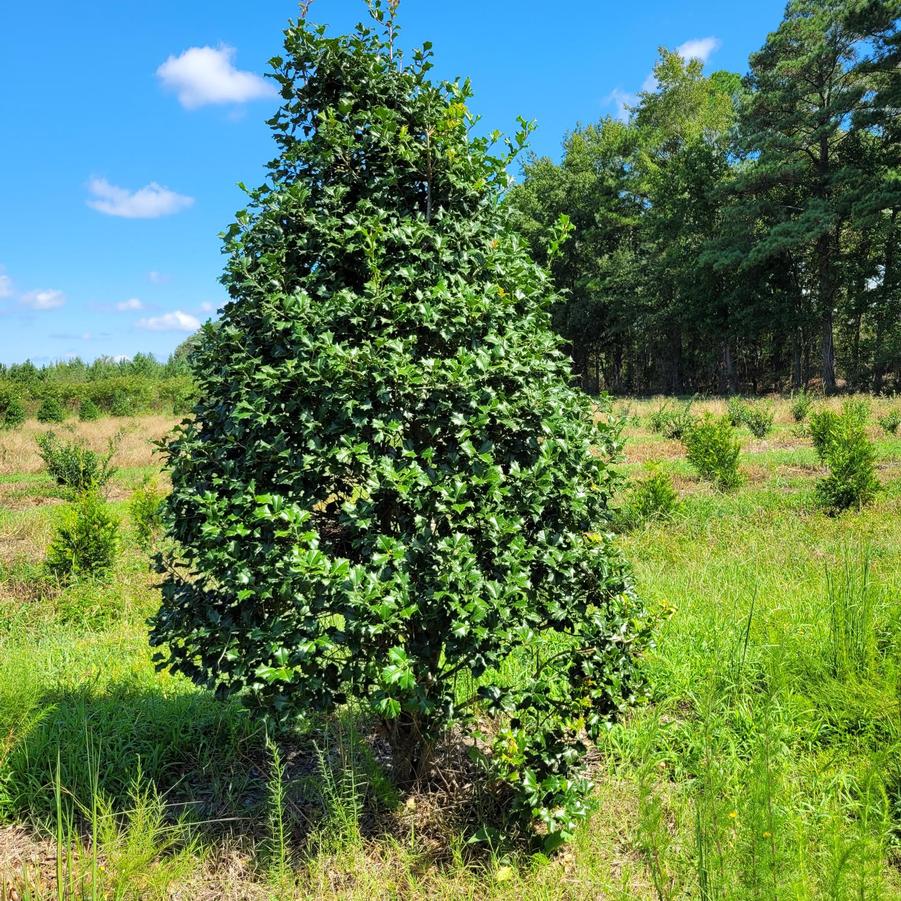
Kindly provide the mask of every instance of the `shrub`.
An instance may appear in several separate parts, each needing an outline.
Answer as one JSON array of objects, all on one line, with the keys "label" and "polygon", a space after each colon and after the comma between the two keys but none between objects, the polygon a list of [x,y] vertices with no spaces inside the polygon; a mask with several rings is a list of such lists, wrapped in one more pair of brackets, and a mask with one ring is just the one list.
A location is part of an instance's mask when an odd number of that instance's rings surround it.
[{"label": "shrub", "polygon": [[25,422],[26,416],[24,406],[19,396],[9,389],[0,389],[0,428],[6,430],[16,428]]},{"label": "shrub", "polygon": [[162,492],[151,478],[147,477],[133,493],[130,499],[129,508],[137,542],[143,550],[148,551],[153,547],[162,529],[162,507],[164,496]]},{"label": "shrub", "polygon": [[755,437],[763,439],[772,429],[775,413],[773,405],[766,402],[758,402],[747,405],[744,414],[743,422]]},{"label": "shrub", "polygon": [[844,401],[842,408],[843,416],[858,423],[863,427],[869,421],[870,415],[870,405],[869,400],[863,397],[850,397]]},{"label": "shrub", "polygon": [[46,562],[48,570],[62,583],[88,576],[94,577],[106,574],[113,567],[119,543],[118,524],[102,497],[94,490],[88,490],[79,496],[67,511],[50,544]]},{"label": "shrub", "polygon": [[[160,662],[225,695],[238,694],[273,718],[290,722],[334,715],[350,698],[372,717],[391,750],[393,779],[403,787],[430,778],[441,743],[464,740],[486,767],[488,781],[521,827],[551,849],[567,838],[586,811],[585,744],[634,697],[640,685],[636,655],[646,639],[646,618],[608,530],[618,432],[571,383],[570,366],[550,323],[554,294],[547,274],[531,260],[500,205],[511,158],[492,155],[489,140],[470,132],[468,84],[430,84],[427,47],[405,62],[372,30],[333,40],[301,21],[287,30],[284,57],[273,61],[284,104],[272,122],[283,156],[224,238],[230,258],[224,280],[231,298],[217,328],[206,325],[190,358],[199,390],[193,417],[179,425],[167,449],[172,488],[163,512],[172,548],[160,558],[164,597],[151,629]],[[516,681],[499,676],[508,660],[526,669]],[[491,717],[494,742],[480,747],[476,735]],[[564,219],[556,229],[551,252],[569,231]]]},{"label": "shrub", "polygon": [[651,429],[668,439],[679,440],[691,426],[694,420],[691,410],[692,402],[690,401],[671,409],[667,401],[657,410],[652,412],[649,417]]},{"label": "shrub", "polygon": [[686,448],[688,461],[696,469],[700,476],[711,481],[720,489],[727,490],[735,488],[740,482],[738,463],[740,448],[739,443],[728,417],[717,418],[708,413],[687,432],[683,441]]},{"label": "shrub", "polygon": [[817,456],[821,461],[825,461],[827,448],[838,427],[839,416],[831,410],[824,408],[811,412],[808,421],[808,428]]},{"label": "shrub", "polygon": [[79,417],[81,421],[88,422],[97,420],[102,417],[102,412],[98,406],[89,398],[85,398],[80,402],[79,409]]},{"label": "shrub", "polygon": [[112,416],[119,417],[126,417],[135,415],[137,411],[137,405],[134,397],[126,391],[115,391],[110,402],[109,411]]},{"label": "shrub", "polygon": [[633,483],[623,512],[625,521],[630,525],[637,525],[648,521],[669,519],[676,511],[680,503],[678,494],[675,489],[670,475],[658,466],[652,464],[647,466],[647,477]]},{"label": "shrub", "polygon": [[821,458],[829,470],[829,474],[818,482],[816,491],[819,503],[830,513],[837,513],[850,508],[860,508],[871,501],[879,487],[875,472],[875,451],[867,436],[858,409],[846,407],[841,416],[835,416],[823,441]]},{"label": "shrub", "polygon": [[885,433],[893,435],[897,434],[899,426],[901,426],[901,409],[893,408],[878,419],[878,423]]},{"label": "shrub", "polygon": [[813,405],[813,398],[804,390],[802,389],[793,395],[790,409],[794,420],[799,423],[805,420]]},{"label": "shrub", "polygon": [[732,426],[738,428],[744,423],[748,408],[747,403],[740,396],[731,396],[727,402],[727,415]]},{"label": "shrub", "polygon": [[65,417],[65,410],[58,398],[49,394],[42,402],[37,412],[36,417],[41,423],[58,423],[63,421]]},{"label": "shrub", "polygon": [[51,430],[37,437],[37,442],[40,454],[48,472],[58,485],[74,492],[103,491],[115,470],[111,463],[120,439],[117,436],[110,440],[106,454],[102,455],[88,447],[79,440],[63,441]]}]

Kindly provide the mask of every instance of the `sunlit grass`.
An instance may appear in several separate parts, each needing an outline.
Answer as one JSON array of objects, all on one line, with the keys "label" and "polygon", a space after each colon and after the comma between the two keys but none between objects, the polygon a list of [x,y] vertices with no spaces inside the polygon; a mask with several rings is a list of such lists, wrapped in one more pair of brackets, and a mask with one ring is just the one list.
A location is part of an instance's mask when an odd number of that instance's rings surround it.
[{"label": "sunlit grass", "polygon": [[[149,443],[135,434],[109,493],[126,535],[125,549],[111,580],[59,588],[48,581],[40,564],[63,501],[21,444],[22,467],[0,462],[0,825],[0,898],[74,898],[383,898],[896,898],[901,894],[901,442],[871,426],[883,488],[870,508],[827,518],[817,507],[813,489],[821,467],[784,399],[777,402],[774,431],[763,440],[742,433],[743,487],[726,495],[697,480],[679,444],[649,433],[645,423],[657,400],[631,402],[625,475],[639,475],[644,460],[656,460],[671,475],[682,502],[669,521],[640,525],[619,537],[634,565],[639,590],[661,617],[654,649],[646,659],[653,703],[632,713],[603,739],[595,766],[596,810],[570,847],[550,861],[507,850],[474,854],[461,835],[435,828],[444,815],[392,797],[379,782],[378,761],[359,758],[352,730],[321,735],[307,749],[281,736],[277,751],[238,704],[221,702],[153,665],[144,623],[157,604],[154,579],[129,530],[127,495],[154,466]],[[83,426],[87,439],[102,444],[113,420]],[[166,423],[155,417],[138,431],[162,432]],[[724,401],[703,401],[696,408],[724,412]],[[873,400],[870,424],[891,402]]]}]

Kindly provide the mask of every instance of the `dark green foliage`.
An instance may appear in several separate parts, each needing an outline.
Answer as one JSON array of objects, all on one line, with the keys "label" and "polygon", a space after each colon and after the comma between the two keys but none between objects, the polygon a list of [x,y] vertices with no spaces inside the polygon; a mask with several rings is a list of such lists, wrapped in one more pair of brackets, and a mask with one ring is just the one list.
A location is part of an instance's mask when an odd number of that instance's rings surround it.
[{"label": "dark green foliage", "polygon": [[893,435],[897,434],[899,426],[901,426],[901,409],[897,408],[893,408],[878,419],[878,423],[885,433]]},{"label": "dark green foliage", "polygon": [[576,234],[551,263],[552,273],[567,293],[555,311],[555,325],[569,342],[575,370],[585,387],[621,393],[754,393],[803,386],[816,376],[827,393],[836,391],[838,373],[852,390],[901,385],[901,132],[899,121],[901,38],[898,0],[790,0],[760,49],[751,55],[745,78],[724,70],[706,73],[700,61],[683,59],[673,48],[661,48],[652,89],[640,92],[625,122],[610,116],[567,132],[559,161],[546,157],[527,160],[523,180],[508,193],[514,222],[538,255],[560,213],[570,215]]},{"label": "dark green foliage", "polygon": [[97,421],[102,415],[102,410],[89,398],[82,400],[79,406],[79,420],[86,422]]},{"label": "dark green foliage", "polygon": [[649,416],[649,423],[652,430],[671,440],[680,440],[694,422],[694,417],[691,411],[691,401],[671,407],[667,401]]},{"label": "dark green foliage", "polygon": [[139,405],[134,396],[125,390],[115,391],[109,403],[109,412],[112,416],[121,417],[133,416],[138,411]]},{"label": "dark green foliage", "polygon": [[50,475],[58,485],[73,492],[102,491],[115,471],[111,464],[112,459],[118,445],[118,437],[111,440],[105,454],[101,454],[86,446],[82,441],[75,439],[69,441],[61,440],[54,432],[50,431],[41,435],[36,439],[41,457]]},{"label": "dark green foliage", "polygon": [[146,551],[150,551],[155,544],[162,530],[162,507],[164,499],[164,495],[153,479],[147,477],[138,488],[134,490],[129,501],[129,511],[137,541],[140,547]]},{"label": "dark green foliage", "polygon": [[26,418],[26,413],[19,395],[10,389],[0,388],[0,428],[5,430],[14,429],[23,424]]},{"label": "dark green foliage", "polygon": [[51,574],[63,583],[86,577],[101,577],[108,573],[114,563],[119,543],[119,527],[106,502],[96,490],[88,490],[78,496],[65,512],[64,517],[51,542],[47,556],[46,565]]},{"label": "dark green foliage", "polygon": [[[200,396],[167,449],[173,486],[163,514],[175,549],[160,559],[164,599],[151,631],[162,662],[221,695],[238,694],[281,721],[311,720],[353,701],[373,716],[392,750],[394,779],[403,786],[430,777],[436,748],[452,734],[472,738],[478,719],[495,718],[497,741],[482,749],[489,782],[550,849],[568,837],[585,809],[588,784],[579,773],[586,743],[634,697],[639,686],[636,655],[646,639],[644,611],[630,587],[626,566],[606,533],[617,478],[609,463],[618,453],[618,433],[570,383],[569,365],[551,328],[552,284],[507,227],[500,201],[512,154],[494,155],[489,140],[472,135],[468,84],[431,84],[428,46],[406,63],[372,30],[334,39],[302,22],[286,31],[285,54],[273,61],[284,104],[272,121],[280,156],[270,165],[270,177],[226,234],[228,303],[217,328],[207,326],[191,356]],[[512,659],[529,671],[514,686],[497,674]]]},{"label": "dark green foliage", "polygon": [[775,410],[772,404],[765,402],[760,401],[746,405],[743,416],[743,422],[755,437],[763,439],[772,429],[775,414]]},{"label": "dark green foliage", "polygon": [[833,415],[826,425],[820,425],[818,453],[829,470],[829,474],[818,482],[816,491],[819,503],[830,513],[837,513],[850,508],[858,509],[871,501],[879,487],[875,472],[875,451],[866,434],[859,408],[846,404],[841,416]]},{"label": "dark green foliage", "polygon": [[813,405],[813,400],[810,394],[802,389],[794,394],[792,398],[791,411],[794,420],[799,423],[805,420]]},{"label": "dark green foliage", "polygon": [[43,423],[57,423],[62,422],[65,418],[65,410],[59,399],[52,395],[48,395],[42,402],[36,413],[36,418]]},{"label": "dark green foliage", "polygon": [[664,520],[670,518],[678,509],[680,501],[669,474],[657,465],[647,465],[647,471],[645,477],[633,483],[627,495],[621,518],[629,525],[633,526],[656,520]]},{"label": "dark green foliage", "polygon": [[738,468],[740,445],[728,417],[717,418],[708,412],[687,432],[683,439],[689,462],[702,477],[709,480],[722,490],[730,490],[738,486],[741,480]]}]

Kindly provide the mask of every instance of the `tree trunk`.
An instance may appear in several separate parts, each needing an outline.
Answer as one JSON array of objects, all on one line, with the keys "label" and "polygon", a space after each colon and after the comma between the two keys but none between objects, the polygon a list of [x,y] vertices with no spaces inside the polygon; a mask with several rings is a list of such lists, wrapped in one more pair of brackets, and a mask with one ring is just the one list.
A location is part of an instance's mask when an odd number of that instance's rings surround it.
[{"label": "tree trunk", "polygon": [[669,389],[671,394],[680,395],[683,391],[683,385],[681,368],[682,358],[682,340],[681,331],[677,325],[673,324],[668,331],[669,348]]},{"label": "tree trunk", "polygon": [[803,338],[800,326],[793,329],[791,350],[792,364],[792,389],[796,391],[800,390],[804,385],[802,355]]},{"label": "tree trunk", "polygon": [[898,209],[892,209],[886,241],[886,247],[884,257],[883,280],[879,293],[881,302],[877,311],[874,344],[873,392],[877,394],[882,391],[885,372],[885,362],[883,354],[883,348],[886,329],[894,302],[895,250],[895,227],[897,219]]}]

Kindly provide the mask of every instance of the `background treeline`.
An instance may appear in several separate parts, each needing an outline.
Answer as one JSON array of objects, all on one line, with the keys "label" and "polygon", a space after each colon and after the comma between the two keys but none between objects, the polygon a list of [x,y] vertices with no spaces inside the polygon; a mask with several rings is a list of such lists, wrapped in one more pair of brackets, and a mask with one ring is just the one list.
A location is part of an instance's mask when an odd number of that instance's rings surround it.
[{"label": "background treeline", "polygon": [[750,59],[746,77],[722,71],[705,76],[701,63],[662,49],[654,71],[657,87],[641,94],[626,123],[609,117],[568,134],[561,163],[533,157],[524,166],[524,179],[508,194],[513,220],[541,259],[558,216],[569,215],[576,231],[551,263],[558,285],[567,292],[557,311],[557,327],[570,343],[575,369],[587,391],[606,389],[615,393],[760,391],[801,387],[812,380],[830,393],[843,384],[850,389],[884,391],[901,385],[901,246],[901,40],[898,29],[901,0],[792,0],[779,27]]},{"label": "background treeline", "polygon": [[185,413],[190,409],[194,394],[194,386],[186,360],[188,341],[163,363],[149,354],[136,354],[133,358],[119,360],[103,356],[89,364],[77,358],[38,367],[29,361],[20,364],[0,365],[0,415],[12,404],[28,415],[46,415],[51,419],[96,409],[100,413],[122,416],[144,412]]}]

